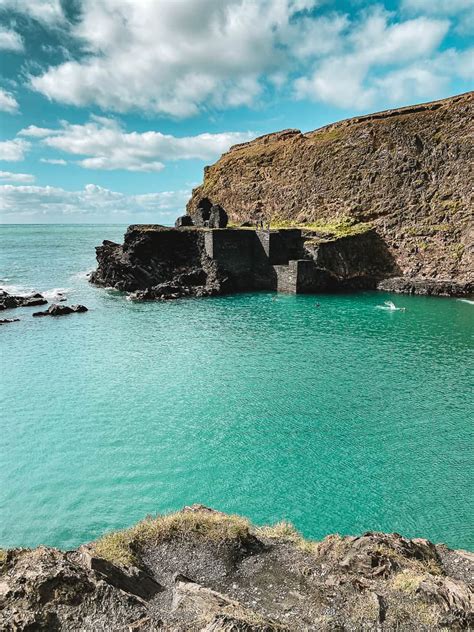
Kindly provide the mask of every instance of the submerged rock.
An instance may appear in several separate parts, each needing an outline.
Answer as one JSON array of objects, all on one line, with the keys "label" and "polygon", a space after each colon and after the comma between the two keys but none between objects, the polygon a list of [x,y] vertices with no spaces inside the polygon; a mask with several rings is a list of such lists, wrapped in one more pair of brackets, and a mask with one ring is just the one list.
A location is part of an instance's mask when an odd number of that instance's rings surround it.
[{"label": "submerged rock", "polygon": [[125,531],[107,535],[98,541],[69,552],[44,547],[3,551],[0,557],[0,629],[11,630],[165,630],[172,632],[288,632],[332,630],[425,631],[469,629],[474,623],[472,581],[474,569],[474,556],[420,539],[408,539],[399,535],[370,532],[358,537],[329,536],[320,542],[305,541],[289,524],[281,523],[271,527],[253,527],[247,520],[195,505],[175,514],[150,518]]},{"label": "submerged rock", "polygon": [[33,313],[33,317],[52,316],[60,316],[69,314],[74,313],[80,313],[87,312],[88,308],[83,305],[74,305],[70,306],[64,305],[53,304],[46,310],[41,312],[37,312]]}]

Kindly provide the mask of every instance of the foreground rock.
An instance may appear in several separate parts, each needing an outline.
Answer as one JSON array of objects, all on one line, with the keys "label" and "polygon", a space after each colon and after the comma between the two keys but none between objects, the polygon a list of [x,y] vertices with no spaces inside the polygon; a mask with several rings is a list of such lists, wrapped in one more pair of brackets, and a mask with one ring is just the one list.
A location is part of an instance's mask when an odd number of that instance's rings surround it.
[{"label": "foreground rock", "polygon": [[423,539],[408,539],[396,534],[367,533],[359,537],[328,536],[321,542],[306,541],[287,523],[261,528],[252,527],[245,519],[220,513],[198,505],[168,516],[150,518],[126,531],[108,535],[96,542],[67,553],[44,547],[3,551],[0,581],[0,629],[5,630],[148,630],[225,632],[236,631],[254,632],[328,630],[418,630],[467,629],[474,624],[472,583],[474,570],[474,556],[467,552],[451,550]]},{"label": "foreground rock", "polygon": [[54,316],[60,316],[67,315],[73,313],[81,313],[89,311],[84,305],[74,305],[70,306],[64,305],[53,304],[46,310],[41,312],[37,312],[33,313],[33,317]]},{"label": "foreground rock", "polygon": [[0,310],[20,307],[24,307],[37,306],[47,304],[48,301],[40,294],[36,293],[26,296],[18,296],[12,295],[7,292],[3,290],[0,290]]},{"label": "foreground rock", "polygon": [[203,184],[194,190],[186,211],[193,218],[199,215],[202,198],[209,198],[222,204],[234,225],[248,223],[263,215],[266,221],[300,225],[317,225],[330,228],[344,219],[359,223],[370,222],[388,248],[400,276],[417,280],[408,290],[435,293],[437,282],[455,282],[456,286],[474,283],[474,210],[471,186],[474,127],[474,92],[439,101],[353,118],[305,133],[292,129],[267,135],[250,142],[234,146],[213,165],[205,168]]},{"label": "foreground rock", "polygon": [[8,318],[6,319],[0,319],[0,325],[6,324],[14,322],[18,322],[21,320],[17,318],[12,318],[8,319]]}]

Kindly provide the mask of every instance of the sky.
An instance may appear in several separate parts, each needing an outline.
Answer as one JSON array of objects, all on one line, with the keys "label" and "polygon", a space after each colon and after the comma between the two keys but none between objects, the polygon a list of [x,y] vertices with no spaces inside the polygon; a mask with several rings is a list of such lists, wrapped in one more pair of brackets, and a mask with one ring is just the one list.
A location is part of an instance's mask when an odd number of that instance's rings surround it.
[{"label": "sky", "polygon": [[184,211],[192,189],[202,182],[203,167],[214,162],[233,145],[279,129],[294,128],[308,131],[337,120],[384,109],[447,97],[474,89],[474,0],[388,0],[384,1],[341,0],[0,0],[0,223],[170,223]]}]

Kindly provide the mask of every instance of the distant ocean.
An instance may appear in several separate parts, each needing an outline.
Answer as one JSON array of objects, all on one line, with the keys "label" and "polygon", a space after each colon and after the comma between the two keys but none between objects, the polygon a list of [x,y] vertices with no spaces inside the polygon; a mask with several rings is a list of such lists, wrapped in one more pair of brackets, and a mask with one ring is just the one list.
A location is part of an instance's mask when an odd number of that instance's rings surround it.
[{"label": "distant ocean", "polygon": [[[197,501],[225,511],[243,513],[258,523],[289,519],[308,537],[319,538],[333,532],[356,534],[368,529],[398,532],[472,549],[473,486],[472,461],[474,306],[461,300],[387,295],[373,292],[350,295],[289,296],[261,293],[161,303],[134,303],[118,292],[90,286],[86,275],[95,265],[94,247],[104,239],[121,241],[125,225],[6,225],[0,226],[0,286],[14,292],[41,291],[52,300],[64,291],[70,303],[85,303],[90,312],[58,318],[33,319],[30,313],[38,308],[10,310],[1,317],[20,317],[22,321],[0,327],[1,379],[0,546],[33,546],[41,543],[68,548],[93,539],[107,530],[128,526],[148,514],[172,510]],[[388,299],[407,310],[392,312],[376,308]]]}]

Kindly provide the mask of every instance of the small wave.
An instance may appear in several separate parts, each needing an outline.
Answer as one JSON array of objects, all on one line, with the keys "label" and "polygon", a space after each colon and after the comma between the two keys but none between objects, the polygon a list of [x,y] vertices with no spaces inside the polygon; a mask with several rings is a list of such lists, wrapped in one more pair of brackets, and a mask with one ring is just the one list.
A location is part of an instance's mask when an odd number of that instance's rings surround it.
[{"label": "small wave", "polygon": [[12,295],[17,296],[29,296],[36,291],[32,288],[18,285],[4,284],[0,284],[0,290],[4,291]]},{"label": "small wave", "polygon": [[70,292],[74,291],[69,288],[53,288],[40,293],[44,296],[44,298],[51,301],[65,299]]},{"label": "small wave", "polygon": [[463,302],[474,305],[474,300],[473,300],[462,298],[457,299],[462,302]]},{"label": "small wave", "polygon": [[76,273],[70,277],[71,279],[82,280],[88,280],[90,276],[94,270],[93,269],[85,271],[81,271]]}]

